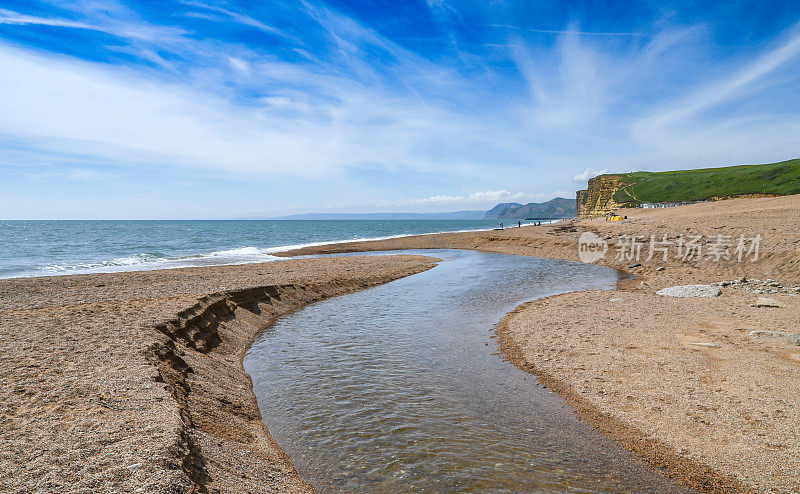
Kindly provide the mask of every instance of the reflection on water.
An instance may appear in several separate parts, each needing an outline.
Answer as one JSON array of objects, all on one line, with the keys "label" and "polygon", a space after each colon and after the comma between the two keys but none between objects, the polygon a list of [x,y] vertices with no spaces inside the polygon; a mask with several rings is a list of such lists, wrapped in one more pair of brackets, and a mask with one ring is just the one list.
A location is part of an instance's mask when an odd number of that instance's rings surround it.
[{"label": "reflection on water", "polygon": [[414,251],[446,258],[440,265],[429,271],[364,291],[321,302],[282,318],[255,343],[244,363],[253,380],[263,418],[273,436],[292,459],[299,473],[322,492],[532,492],[673,492],[677,490],[636,459],[579,421],[563,400],[499,357],[490,330],[507,312],[527,300],[572,290],[613,287],[618,272],[607,268],[553,260],[466,251]]}]

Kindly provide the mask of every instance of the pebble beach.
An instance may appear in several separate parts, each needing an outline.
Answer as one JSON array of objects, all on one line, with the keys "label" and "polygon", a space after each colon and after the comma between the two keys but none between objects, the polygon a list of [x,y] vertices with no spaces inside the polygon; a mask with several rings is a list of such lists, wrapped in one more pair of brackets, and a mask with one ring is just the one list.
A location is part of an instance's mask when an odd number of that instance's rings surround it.
[{"label": "pebble beach", "polygon": [[[631,210],[626,221],[583,220],[494,231],[442,234],[313,247],[281,254],[286,256],[420,248],[471,249],[578,261],[578,237],[587,230],[612,244],[607,255],[596,262],[628,273],[614,290],[567,293],[525,303],[502,319],[495,330],[502,356],[565,398],[585,421],[685,486],[707,492],[794,492],[800,489],[796,474],[800,464],[800,439],[797,434],[800,368],[796,321],[800,321],[799,196],[742,199],[656,210]],[[3,349],[0,490],[7,492],[158,492],[193,491],[310,492],[263,423],[241,360],[254,339],[279,316],[315,301],[369,287],[431,268],[438,259],[406,255],[296,259],[261,264],[1,280],[0,343]],[[718,261],[711,259],[654,258],[637,261],[614,255],[613,239],[628,235],[645,239],[642,248],[647,253],[650,235],[676,236],[684,233],[762,236],[758,259]],[[706,288],[686,296],[661,290],[698,285]]]}]

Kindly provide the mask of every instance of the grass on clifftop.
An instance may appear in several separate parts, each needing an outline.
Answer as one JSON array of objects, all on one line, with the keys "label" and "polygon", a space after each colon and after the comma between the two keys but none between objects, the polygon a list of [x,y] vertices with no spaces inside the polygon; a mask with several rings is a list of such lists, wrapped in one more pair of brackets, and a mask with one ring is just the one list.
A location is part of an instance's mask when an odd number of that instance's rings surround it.
[{"label": "grass on clifftop", "polygon": [[614,200],[620,203],[703,201],[715,197],[721,198],[746,194],[764,194],[787,195],[800,193],[800,158],[777,163],[758,165],[746,165],[703,169],[660,172],[635,172],[618,175],[623,181],[630,184],[614,194]]}]

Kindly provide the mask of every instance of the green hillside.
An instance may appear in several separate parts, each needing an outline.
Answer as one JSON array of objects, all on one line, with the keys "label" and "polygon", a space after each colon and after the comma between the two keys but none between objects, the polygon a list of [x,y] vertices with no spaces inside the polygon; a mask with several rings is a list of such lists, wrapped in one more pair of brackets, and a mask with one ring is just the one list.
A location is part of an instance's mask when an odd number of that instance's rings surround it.
[{"label": "green hillside", "polygon": [[787,195],[800,193],[800,158],[777,163],[662,172],[635,172],[618,175],[627,185],[614,193],[614,200],[619,203],[629,203],[633,205],[644,202],[676,202],[703,201],[714,197],[722,198],[747,194],[764,194]]},{"label": "green hillside", "polygon": [[486,219],[520,219],[524,218],[547,219],[555,219],[572,217],[576,215],[576,203],[574,199],[567,199],[558,197],[543,203],[530,203],[526,204],[512,203],[503,203],[499,204],[487,212],[485,216]]}]

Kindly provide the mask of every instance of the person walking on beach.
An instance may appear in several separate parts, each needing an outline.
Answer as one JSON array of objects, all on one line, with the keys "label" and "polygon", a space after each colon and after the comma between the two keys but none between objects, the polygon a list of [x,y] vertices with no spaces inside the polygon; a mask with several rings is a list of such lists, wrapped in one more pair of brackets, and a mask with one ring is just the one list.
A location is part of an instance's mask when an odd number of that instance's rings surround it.
[{"label": "person walking on beach", "polygon": [[501,220],[500,224],[500,228],[501,230],[504,229],[503,223]]}]

